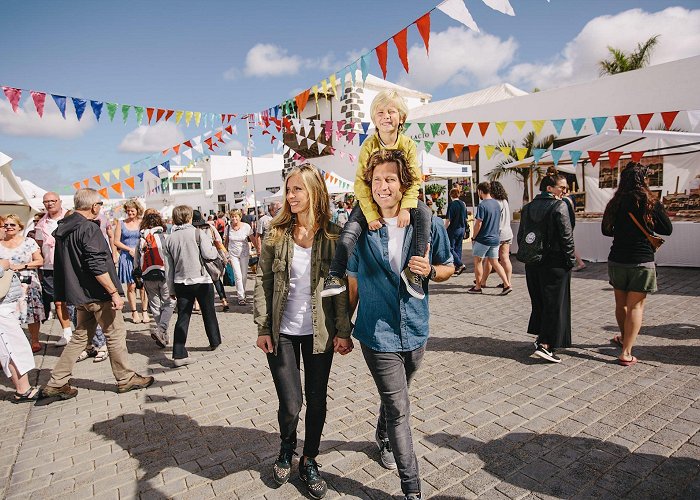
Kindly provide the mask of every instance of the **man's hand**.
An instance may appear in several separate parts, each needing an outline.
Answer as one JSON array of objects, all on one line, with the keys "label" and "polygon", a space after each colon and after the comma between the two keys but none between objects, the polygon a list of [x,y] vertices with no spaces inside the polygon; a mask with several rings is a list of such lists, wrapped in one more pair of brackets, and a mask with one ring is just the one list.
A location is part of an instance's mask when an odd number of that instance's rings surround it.
[{"label": "man's hand", "polygon": [[400,229],[401,228],[407,227],[410,223],[410,211],[407,209],[400,209],[397,220],[397,225]]},{"label": "man's hand", "polygon": [[413,273],[427,278],[430,274],[431,270],[431,266],[429,258],[430,252],[430,244],[428,244],[426,250],[424,257],[417,256],[413,256],[409,261],[408,266]]},{"label": "man's hand", "polygon": [[115,293],[111,295],[112,308],[114,310],[120,310],[124,307],[124,302],[120,295],[117,293]]},{"label": "man's hand", "polygon": [[344,355],[348,354],[352,351],[354,347],[353,342],[351,338],[344,338],[334,337],[333,342],[334,348],[334,352]]},{"label": "man's hand", "polygon": [[382,226],[381,219],[378,219],[368,223],[368,229],[371,230],[377,230],[381,228]]},{"label": "man's hand", "polygon": [[266,354],[274,352],[273,351],[272,337],[269,335],[262,335],[257,337],[256,345]]}]

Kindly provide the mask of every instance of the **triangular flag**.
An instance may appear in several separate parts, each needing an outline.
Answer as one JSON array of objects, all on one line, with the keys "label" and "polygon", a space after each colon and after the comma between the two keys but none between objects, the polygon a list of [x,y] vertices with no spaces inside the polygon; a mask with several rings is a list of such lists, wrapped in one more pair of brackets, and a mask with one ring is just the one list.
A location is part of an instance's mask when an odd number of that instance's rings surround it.
[{"label": "triangular flag", "polygon": [[516,126],[519,131],[522,131],[523,128],[526,122],[527,121],[522,120],[518,120],[513,122]]},{"label": "triangular flag", "polygon": [[678,111],[669,111],[665,112],[661,112],[662,119],[666,128],[670,130],[672,128],[673,122],[678,114],[680,112]]},{"label": "triangular flag", "polygon": [[490,122],[479,122],[478,125],[480,131],[482,135],[482,137],[484,137],[488,128],[490,124]]},{"label": "triangular flag", "polygon": [[431,123],[430,125],[433,138],[434,137],[438,134],[441,126],[441,123]]},{"label": "triangular flag", "polygon": [[524,159],[528,151],[528,147],[515,147],[517,159],[519,160],[519,161]]},{"label": "triangular flag", "polygon": [[299,94],[295,97],[296,104],[299,112],[302,112],[306,106],[307,103],[310,95],[310,89],[308,89],[303,92]]},{"label": "triangular flag", "polygon": [[444,154],[445,151],[449,145],[448,143],[438,142],[438,146],[440,153],[440,154]]},{"label": "triangular flag", "polygon": [[429,52],[430,24],[430,11],[418,19],[415,23],[422,39],[423,39],[427,55]]},{"label": "triangular flag", "polygon": [[392,38],[396,46],[399,57],[407,74],[409,71],[409,67],[407,51],[407,28],[405,28],[394,35]]},{"label": "triangular flag", "polygon": [[[161,166],[169,172],[171,172],[170,161],[166,161],[162,163]],[[201,144],[200,146],[200,153],[201,151]]]},{"label": "triangular flag", "polygon": [[188,140],[183,143],[182,144],[189,148],[192,148],[192,144],[191,140]]},{"label": "triangular flag", "polygon": [[637,117],[639,121],[641,131],[644,132],[645,130],[652,118],[654,113],[643,113],[641,114],[637,114]]},{"label": "triangular flag", "polygon": [[471,144],[473,145],[468,145],[470,160],[476,159],[479,149],[479,144]]},{"label": "triangular flag", "polygon": [[155,110],[155,108],[149,107],[147,107],[146,110],[148,122],[149,125],[151,123],[153,114]]},{"label": "triangular flag", "polygon": [[579,161],[582,154],[582,151],[572,150],[568,152],[573,166],[575,167]]},{"label": "triangular flag", "polygon": [[177,154],[179,154],[179,152],[181,145],[179,144],[172,147],[173,151]]},{"label": "triangular flag", "polygon": [[356,80],[357,64],[356,60],[355,62],[351,63],[349,67],[349,69],[351,77],[352,85],[355,86]]},{"label": "triangular flag", "polygon": [[127,164],[122,167],[123,171],[128,175],[130,175],[131,165],[132,164]]},{"label": "triangular flag", "polygon": [[511,152],[511,146],[500,146],[499,149],[502,153],[504,156],[509,157]]},{"label": "triangular flag", "polygon": [[108,183],[110,181],[111,177],[109,172],[104,172],[102,175]]},{"label": "triangular flag", "polygon": [[141,126],[143,122],[143,114],[144,108],[140,106],[134,106],[134,109],[136,116],[137,125]]},{"label": "triangular flag", "polygon": [[97,175],[92,177],[93,181],[99,186],[101,186],[101,179],[99,175]]},{"label": "triangular flag", "polygon": [[[359,136],[359,142],[361,146],[366,139],[367,139],[368,135],[369,134],[360,133]],[[319,144],[321,144],[320,142]]]},{"label": "triangular flag", "polygon": [[169,120],[174,113],[174,110],[167,110],[166,114],[164,119],[165,119],[166,123]]},{"label": "triangular flag", "polygon": [[383,79],[386,79],[386,75],[387,71],[386,67],[387,63],[387,41],[385,41],[374,49],[378,60],[379,65],[382,71]]},{"label": "triangular flag", "polygon": [[193,112],[189,111],[186,111],[185,114],[185,120],[186,126],[189,126],[191,120],[193,115]]},{"label": "triangular flag", "polygon": [[73,183],[73,187],[74,187],[76,191],[80,189],[80,182],[78,181]]},{"label": "triangular flag", "polygon": [[91,107],[95,116],[97,121],[99,122],[103,106],[103,102],[101,101],[97,101],[91,100]]},{"label": "triangular flag", "polygon": [[645,153],[645,151],[636,151],[630,153],[631,161],[636,163],[640,162]]},{"label": "triangular flag", "polygon": [[22,89],[10,87],[2,86],[3,90],[8,100],[9,101],[14,112],[17,112],[19,102],[21,97]]},{"label": "triangular flag", "polygon": [[533,130],[534,130],[536,135],[539,135],[541,132],[545,122],[545,120],[532,120]]},{"label": "triangular flag", "polygon": [[564,151],[562,150],[555,149],[551,151],[551,154],[555,168],[557,166],[562,156]]},{"label": "triangular flag", "polygon": [[334,97],[338,97],[339,99],[339,95],[336,89],[337,84],[335,72],[329,76],[329,91],[332,93]]},{"label": "triangular flag", "polygon": [[175,112],[176,120],[176,124],[179,124],[181,120],[183,115],[183,111],[177,111]]},{"label": "triangular flag", "polygon": [[603,116],[604,117],[595,117],[591,118],[593,124],[597,135],[598,134],[602,131],[602,130],[607,120],[607,117]]},{"label": "triangular flag", "polygon": [[84,186],[87,188],[89,185],[89,179],[85,179],[82,181]]},{"label": "triangular flag", "polygon": [[424,141],[424,145],[425,151],[429,153],[432,148],[434,144],[434,142],[432,141]]},{"label": "triangular flag", "polygon": [[621,151],[609,151],[608,154],[609,161],[611,168],[614,168],[617,164],[623,152]]},{"label": "triangular flag", "polygon": [[453,144],[453,148],[454,154],[456,158],[460,158],[461,155],[463,150],[464,146],[463,144]]},{"label": "triangular flag", "polygon": [[121,170],[120,168],[116,168],[111,170],[112,175],[118,180],[120,177]]},{"label": "triangular flag", "polygon": [[128,119],[129,110],[131,106],[129,105],[122,105],[121,109],[122,113],[123,121],[125,125]]},{"label": "triangular flag", "polygon": [[505,121],[501,121],[499,122],[495,122],[495,125],[500,136],[501,135],[502,135],[507,125],[507,122]]},{"label": "triangular flag", "polygon": [[592,166],[595,166],[602,153],[602,151],[588,151],[589,158]]},{"label": "triangular flag", "polygon": [[571,119],[572,128],[573,128],[575,134],[578,135],[580,132],[585,122],[585,118],[574,118],[576,119]]},{"label": "triangular flag", "polygon": [[124,181],[132,190],[135,189],[135,179],[132,175],[132,177],[126,178]]},{"label": "triangular flag", "polygon": [[560,135],[562,129],[565,122],[565,119],[555,119],[551,121],[556,131],[557,135]]},{"label": "triangular flag", "polygon": [[534,148],[532,151],[534,162],[537,163],[539,162],[543,155],[546,151],[546,149],[538,148]]},{"label": "triangular flag", "polygon": [[493,155],[495,150],[495,146],[493,145],[485,145],[484,148],[484,150],[486,154],[487,159],[491,159],[491,158]]},{"label": "triangular flag", "polygon": [[450,123],[447,123],[445,124],[448,131],[448,135],[452,136],[452,133],[456,126],[456,123],[454,122]]},{"label": "triangular flag", "polygon": [[137,176],[139,180],[139,182],[143,182],[143,180],[145,172],[140,172],[142,173],[138,173]]},{"label": "triangular flag", "polygon": [[508,0],[483,0],[484,3],[493,9],[502,13],[511,16],[515,16],[514,11]]},{"label": "triangular flag", "polygon": [[199,126],[201,118],[201,112],[194,112],[194,118],[196,127],[197,126]]},{"label": "triangular flag", "polygon": [[108,115],[110,119],[110,122],[112,122],[114,118],[118,104],[116,103],[107,103]]},{"label": "triangular flag", "polygon": [[107,199],[108,197],[108,192],[106,186],[105,188],[99,189],[98,192],[103,198]]},{"label": "triangular flag", "polygon": [[473,123],[461,123],[465,136],[465,138],[469,136]]},{"label": "triangular flag", "polygon": [[421,134],[424,134],[425,125],[427,124],[423,123],[417,123],[418,126],[420,130]]},{"label": "triangular flag", "polygon": [[435,7],[450,17],[460,22],[474,31],[479,32],[479,29],[464,3],[463,0],[446,0]]},{"label": "triangular flag", "polygon": [[66,104],[66,98],[65,96],[57,95],[52,94],[52,97],[58,108],[61,113],[62,116],[65,120],[66,116],[65,114]]},{"label": "triangular flag", "polygon": [[151,174],[157,177],[159,177],[158,166],[156,166],[151,168],[150,167],[149,171]]},{"label": "triangular flag", "polygon": [[30,93],[32,97],[36,109],[39,116],[43,117],[44,106],[45,102],[46,94],[42,92],[35,91],[31,91]]},{"label": "triangular flag", "polygon": [[110,187],[117,193],[121,195],[123,193],[122,189],[121,182],[113,184]]},{"label": "triangular flag", "polygon": [[162,118],[166,111],[166,110],[158,108],[156,114],[156,122],[157,122]]},{"label": "triangular flag", "polygon": [[367,60],[368,54],[366,54],[361,56],[360,63],[363,85],[368,75],[369,70],[368,67],[368,62]]},{"label": "triangular flag", "polygon": [[614,118],[618,132],[619,132],[620,134],[630,117],[630,115],[616,115]]}]

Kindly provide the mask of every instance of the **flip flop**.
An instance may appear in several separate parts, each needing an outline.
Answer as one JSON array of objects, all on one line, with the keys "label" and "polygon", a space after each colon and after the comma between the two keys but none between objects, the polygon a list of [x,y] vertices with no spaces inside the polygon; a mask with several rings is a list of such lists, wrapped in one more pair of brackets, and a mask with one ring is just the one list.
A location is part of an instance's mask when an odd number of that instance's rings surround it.
[{"label": "flip flop", "polygon": [[624,346],[623,345],[622,338],[620,335],[617,335],[610,339],[610,342],[619,346],[620,347]]},{"label": "flip flop", "polygon": [[637,363],[638,359],[634,356],[632,356],[632,358],[628,360],[625,360],[618,358],[618,364],[622,366],[628,367],[633,365]]}]

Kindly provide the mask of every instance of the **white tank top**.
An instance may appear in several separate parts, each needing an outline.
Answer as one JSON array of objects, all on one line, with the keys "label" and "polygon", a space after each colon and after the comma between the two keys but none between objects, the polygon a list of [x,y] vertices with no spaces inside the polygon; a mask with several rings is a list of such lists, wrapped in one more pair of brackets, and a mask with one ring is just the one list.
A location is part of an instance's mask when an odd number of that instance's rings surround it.
[{"label": "white tank top", "polygon": [[311,291],[311,256],[312,248],[303,248],[295,243],[290,271],[289,292],[280,327],[280,333],[288,335],[313,335],[312,322]]}]

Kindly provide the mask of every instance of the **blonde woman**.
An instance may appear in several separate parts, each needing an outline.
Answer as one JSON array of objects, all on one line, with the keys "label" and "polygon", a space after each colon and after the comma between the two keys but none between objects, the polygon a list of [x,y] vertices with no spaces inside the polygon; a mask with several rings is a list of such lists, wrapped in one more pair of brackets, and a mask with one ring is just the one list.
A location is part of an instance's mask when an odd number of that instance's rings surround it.
[{"label": "blonde woman", "polygon": [[271,221],[268,232],[262,244],[255,289],[254,321],[258,326],[257,346],[266,354],[279,401],[278,420],[280,427],[281,449],[272,471],[275,482],[281,486],[290,479],[292,458],[297,444],[297,427],[303,400],[300,370],[300,357],[304,364],[304,391],[306,398],[304,449],[299,465],[299,474],[310,495],[317,499],[323,498],[327,490],[326,482],[320,475],[316,461],[326,416],[327,389],[334,351],[344,355],[352,351],[351,328],[348,316],[348,297],[346,291],[326,299],[321,296],[325,276],[334,253],[340,228],[331,222],[329,198],[324,181],[315,167],[305,164],[290,170],[285,182],[285,203],[279,214]]},{"label": "blonde woman", "polygon": [[238,298],[238,304],[242,306],[246,305],[245,290],[248,267],[248,263],[250,258],[250,243],[254,243],[254,234],[252,228],[248,223],[242,222],[242,212],[239,210],[231,210],[230,215],[231,221],[225,233],[224,246],[228,249],[230,262],[234,271]]},{"label": "blonde woman", "polygon": [[115,262],[118,267],[118,275],[121,282],[127,285],[127,298],[132,314],[132,322],[137,323],[146,323],[150,321],[147,311],[147,301],[145,289],[141,289],[141,298],[143,317],[139,315],[136,304],[136,286],[133,278],[134,258],[140,237],[140,227],[144,210],[140,203],[135,200],[129,200],[124,203],[125,219],[116,224],[114,239],[114,245],[119,252],[114,252]]}]

